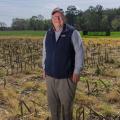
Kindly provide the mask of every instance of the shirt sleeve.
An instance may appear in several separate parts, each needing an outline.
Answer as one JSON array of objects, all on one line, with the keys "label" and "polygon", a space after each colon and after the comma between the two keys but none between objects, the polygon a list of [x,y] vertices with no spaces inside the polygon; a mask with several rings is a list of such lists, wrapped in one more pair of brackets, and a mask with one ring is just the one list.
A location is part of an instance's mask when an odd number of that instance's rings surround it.
[{"label": "shirt sleeve", "polygon": [[45,43],[46,37],[46,33],[43,40],[43,44],[42,55],[42,68],[45,69],[45,65],[46,53]]},{"label": "shirt sleeve", "polygon": [[83,68],[84,64],[84,55],[83,42],[80,34],[79,31],[75,30],[74,29],[72,36],[72,41],[75,52],[75,62],[74,73],[76,74],[80,74]]}]

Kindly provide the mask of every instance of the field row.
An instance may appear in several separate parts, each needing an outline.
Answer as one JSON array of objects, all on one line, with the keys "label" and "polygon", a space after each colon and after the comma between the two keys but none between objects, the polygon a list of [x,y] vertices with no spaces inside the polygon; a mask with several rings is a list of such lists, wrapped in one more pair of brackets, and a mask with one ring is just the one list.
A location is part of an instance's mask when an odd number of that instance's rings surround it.
[{"label": "field row", "polygon": [[[30,31],[24,30],[26,31],[0,31],[0,36],[22,36],[31,37],[29,36],[34,37],[40,37],[45,35],[46,31],[32,31],[28,30]],[[97,32],[97,35],[99,35],[97,36],[91,35],[94,34],[94,32],[92,33],[92,32],[88,35],[90,36],[86,35],[88,36],[83,36],[82,33],[83,32],[80,32],[81,36],[85,37],[104,37],[106,36],[99,36],[100,35],[101,35],[101,32]],[[109,37],[115,38],[113,37],[117,38],[115,37],[119,38],[120,36],[120,32],[111,32],[111,35],[107,37],[111,38]]]}]

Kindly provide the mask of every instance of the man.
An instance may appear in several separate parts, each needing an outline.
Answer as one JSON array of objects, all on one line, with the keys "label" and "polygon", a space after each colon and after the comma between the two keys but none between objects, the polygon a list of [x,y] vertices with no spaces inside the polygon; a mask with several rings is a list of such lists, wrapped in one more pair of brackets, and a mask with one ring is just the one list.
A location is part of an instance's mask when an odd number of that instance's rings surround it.
[{"label": "man", "polygon": [[62,115],[62,119],[67,120],[72,120],[72,112],[73,102],[75,95],[77,84],[80,78],[80,73],[83,67],[84,55],[83,49],[83,45],[79,32],[73,27],[65,23],[65,18],[63,10],[59,8],[55,8],[52,12],[51,16],[52,18],[52,28],[49,29],[46,34],[43,41],[43,57],[42,61],[43,71],[43,76],[45,80],[46,78],[47,91],[48,105],[50,109],[52,120],[60,120],[60,119]]}]

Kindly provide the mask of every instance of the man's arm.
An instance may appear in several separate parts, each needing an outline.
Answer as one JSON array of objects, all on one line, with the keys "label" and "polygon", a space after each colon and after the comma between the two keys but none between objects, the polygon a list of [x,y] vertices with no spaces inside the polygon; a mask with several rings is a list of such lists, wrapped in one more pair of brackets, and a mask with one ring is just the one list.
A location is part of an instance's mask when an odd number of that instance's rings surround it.
[{"label": "man's arm", "polygon": [[[82,71],[84,64],[84,55],[83,42],[81,37],[79,31],[75,30],[72,35],[72,42],[74,47],[75,53],[75,64],[74,71],[73,75],[78,75],[79,76],[81,71]],[[76,79],[75,81],[77,81]]]},{"label": "man's arm", "polygon": [[43,79],[45,79],[45,65],[46,53],[45,43],[46,35],[45,35],[43,40],[43,44],[42,57],[42,62],[43,74]]}]

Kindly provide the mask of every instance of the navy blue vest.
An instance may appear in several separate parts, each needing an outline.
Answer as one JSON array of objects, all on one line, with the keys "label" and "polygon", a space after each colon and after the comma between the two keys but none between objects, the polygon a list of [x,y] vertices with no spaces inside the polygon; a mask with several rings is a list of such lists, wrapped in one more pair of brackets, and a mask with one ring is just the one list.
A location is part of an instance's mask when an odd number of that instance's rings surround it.
[{"label": "navy blue vest", "polygon": [[73,73],[75,61],[75,53],[73,45],[71,38],[72,34],[75,29],[71,26],[67,24],[64,24],[63,29],[60,35],[58,40],[56,41],[55,37],[55,33],[53,28],[49,29],[47,33],[45,43],[46,51],[45,68],[45,73],[50,76],[53,77],[54,77],[58,79],[66,78],[70,77]]}]

